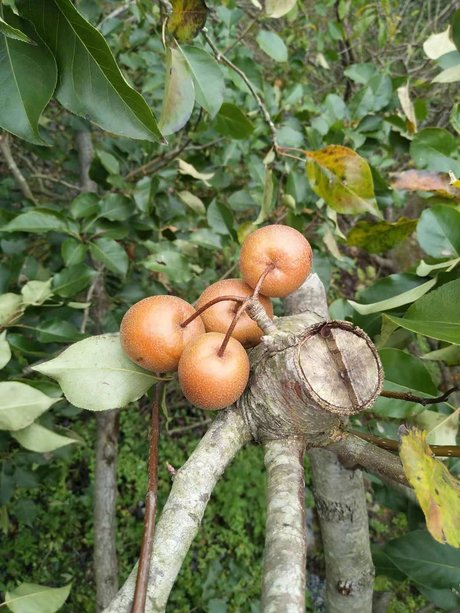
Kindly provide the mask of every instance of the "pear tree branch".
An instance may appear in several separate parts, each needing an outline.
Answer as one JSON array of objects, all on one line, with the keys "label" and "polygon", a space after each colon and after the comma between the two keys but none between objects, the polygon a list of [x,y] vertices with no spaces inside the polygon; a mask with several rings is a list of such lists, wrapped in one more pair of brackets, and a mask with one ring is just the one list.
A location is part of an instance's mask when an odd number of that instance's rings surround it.
[{"label": "pear tree branch", "polygon": [[267,441],[264,446],[265,452],[265,465],[267,473],[267,509],[266,532],[263,567],[262,610],[266,613],[276,613],[280,611],[289,611],[293,613],[303,613],[305,609],[306,538],[304,498],[304,474],[303,461],[305,449],[305,442],[302,438]]}]

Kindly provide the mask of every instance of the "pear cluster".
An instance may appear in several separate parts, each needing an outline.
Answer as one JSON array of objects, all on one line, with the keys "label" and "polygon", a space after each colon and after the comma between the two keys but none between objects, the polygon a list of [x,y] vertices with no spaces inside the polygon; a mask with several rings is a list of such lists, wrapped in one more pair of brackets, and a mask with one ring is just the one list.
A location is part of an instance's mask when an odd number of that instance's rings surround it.
[{"label": "pear cluster", "polygon": [[254,295],[260,301],[269,318],[274,317],[270,297],[284,297],[299,287],[310,273],[312,262],[311,247],[303,235],[295,229],[281,225],[269,225],[256,230],[244,240],[239,260],[242,279],[227,279],[216,282],[205,290],[194,307],[180,298],[169,295],[158,295],[145,298],[132,306],[123,317],[120,329],[120,338],[123,349],[130,359],[144,368],[157,373],[178,371],[179,382],[184,395],[192,404],[207,410],[221,410],[239,399],[247,385],[250,371],[249,359],[246,349],[259,343],[263,332],[245,310],[246,301]]}]

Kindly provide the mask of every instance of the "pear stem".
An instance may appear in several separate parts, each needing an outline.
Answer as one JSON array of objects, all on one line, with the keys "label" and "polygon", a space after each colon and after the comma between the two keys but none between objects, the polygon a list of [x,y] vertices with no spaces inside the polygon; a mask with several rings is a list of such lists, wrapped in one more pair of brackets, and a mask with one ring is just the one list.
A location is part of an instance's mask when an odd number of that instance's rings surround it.
[{"label": "pear stem", "polygon": [[244,302],[245,298],[229,295],[224,296],[220,296],[213,299],[206,303],[201,307],[195,311],[196,312],[179,325],[184,328],[195,319],[199,316],[206,310],[210,307],[219,302],[226,301],[233,301],[239,303]]},{"label": "pear stem", "polygon": [[217,353],[218,357],[223,357],[226,348],[238,321],[243,314],[249,307],[251,303],[257,300],[262,284],[266,277],[275,267],[274,263],[270,263],[260,276],[254,289],[253,294],[249,297],[242,299],[242,303],[236,312],[234,317],[228,329],[220,347]]}]

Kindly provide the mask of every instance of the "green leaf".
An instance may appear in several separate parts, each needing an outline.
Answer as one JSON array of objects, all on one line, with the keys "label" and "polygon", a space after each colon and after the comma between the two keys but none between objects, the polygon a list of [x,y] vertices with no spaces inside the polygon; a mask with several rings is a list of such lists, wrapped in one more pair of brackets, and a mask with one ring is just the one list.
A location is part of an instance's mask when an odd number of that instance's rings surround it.
[{"label": "green leaf", "polygon": [[454,12],[451,24],[452,28],[451,32],[452,40],[456,47],[460,53],[460,9],[458,9]]},{"label": "green leaf", "polygon": [[[427,368],[419,358],[398,349],[390,348],[383,348],[379,352],[385,375],[384,389],[393,391],[410,392],[423,397],[436,397],[438,393]],[[424,411],[423,406],[419,404],[391,398],[378,397],[372,411],[381,417],[404,418]]]},{"label": "green leaf", "polygon": [[111,221],[126,221],[134,212],[134,206],[131,200],[125,196],[115,193],[110,193],[101,201],[99,216],[110,220]]},{"label": "green leaf", "polygon": [[155,378],[152,374],[140,368],[125,355],[121,347],[118,335],[102,335],[92,337],[78,342],[67,349],[54,359],[36,366],[34,370],[51,377],[58,381],[68,401],[77,407],[95,411],[107,410],[122,407],[139,399],[153,385]]},{"label": "green leaf", "polygon": [[4,232],[15,232],[46,233],[52,231],[66,233],[70,231],[64,218],[54,211],[42,208],[36,208],[23,213],[19,214],[7,224],[0,229]]},{"label": "green leaf", "polygon": [[373,546],[372,548],[371,546],[373,562],[375,567],[376,575],[377,576],[383,575],[397,580],[398,581],[402,581],[405,579],[405,575],[399,570],[383,550],[383,547],[379,547]]},{"label": "green leaf", "polygon": [[410,152],[417,166],[421,168],[428,168],[433,171],[447,172],[452,171],[458,176],[460,176],[460,162],[451,157],[457,149],[457,143],[455,137],[445,129],[439,128],[426,128],[415,134],[410,146]]},{"label": "green leaf", "polygon": [[403,318],[387,316],[396,324],[404,328],[422,335],[460,345],[460,311],[459,307],[460,285],[460,280],[455,280],[445,284],[421,298],[410,307]]},{"label": "green leaf", "polygon": [[97,153],[97,156],[103,167],[109,174],[118,175],[120,172],[120,166],[119,162],[116,157],[109,153],[100,149]]},{"label": "green leaf", "polygon": [[85,260],[87,249],[85,244],[73,238],[69,238],[62,242],[61,249],[61,254],[64,262],[67,267],[73,266],[79,264]]},{"label": "green leaf", "polygon": [[452,366],[460,365],[460,346],[456,345],[449,345],[443,348],[433,351],[429,352],[421,356],[422,359],[426,360],[439,361],[444,361],[447,365]]},{"label": "green leaf", "polygon": [[68,298],[73,296],[88,286],[90,283],[98,273],[87,265],[83,264],[79,264],[65,269],[60,273],[56,274],[53,279],[53,288],[54,292],[63,297]]},{"label": "green leaf", "polygon": [[426,253],[435,258],[443,259],[460,257],[460,210],[456,207],[445,205],[437,205],[423,211],[417,226],[417,238],[420,246]]},{"label": "green leaf", "polygon": [[417,220],[400,217],[398,221],[393,223],[385,221],[375,223],[363,221],[359,221],[352,229],[347,236],[347,244],[351,246],[357,246],[362,248],[371,253],[381,253],[389,250],[398,244],[402,242],[412,234],[417,225]]},{"label": "green leaf", "polygon": [[349,103],[349,110],[353,118],[360,119],[371,113],[379,112],[391,102],[393,95],[393,90],[392,81],[390,77],[384,74],[375,74],[366,82],[366,86],[353,95]]},{"label": "green leaf", "polygon": [[28,450],[39,453],[48,453],[67,445],[79,442],[75,439],[60,435],[36,423],[33,423],[25,428],[11,433],[12,437],[23,447]]},{"label": "green leaf", "polygon": [[20,5],[22,13],[32,21],[40,35],[50,48],[56,58],[59,70],[59,81],[55,95],[61,104],[70,111],[91,121],[108,131],[130,138],[164,142],[152,112],[142,96],[131,87],[123,76],[103,36],[80,15],[70,0],[21,0]]},{"label": "green leaf", "polygon": [[40,40],[32,26],[14,14],[8,7],[4,7],[4,17],[8,25],[17,32],[24,32],[38,44],[31,45],[4,35],[0,34],[0,107],[0,126],[19,137],[36,144],[46,144],[39,134],[38,121],[44,109],[53,95],[57,80],[57,69],[55,60],[52,54],[45,44]]},{"label": "green leaf", "polygon": [[261,50],[265,52],[269,56],[276,61],[281,62],[287,62],[288,58],[288,50],[284,42],[279,35],[272,31],[264,30],[260,30],[257,35],[256,40]]},{"label": "green leaf", "polygon": [[77,341],[82,339],[84,335],[79,332],[75,325],[68,321],[61,319],[54,318],[38,324],[34,329],[37,333],[37,340],[41,343],[68,343]]},{"label": "green leaf", "polygon": [[99,199],[97,195],[93,193],[82,193],[75,198],[70,205],[70,212],[74,219],[85,218],[95,214],[99,211]]},{"label": "green leaf", "polygon": [[173,9],[172,13],[168,20],[168,31],[180,42],[187,42],[195,38],[205,25],[208,11],[207,7],[204,0],[172,0],[171,2]]},{"label": "green leaf", "polygon": [[455,446],[457,441],[457,435],[459,423],[459,415],[458,410],[448,415],[438,413],[433,410],[426,409],[414,418],[414,424],[427,432],[427,442],[431,445],[450,445]]},{"label": "green leaf", "polygon": [[233,104],[229,103],[223,103],[215,119],[215,129],[222,135],[237,139],[243,139],[249,136],[254,131],[254,125],[240,109],[240,108]]},{"label": "green leaf", "polygon": [[184,56],[179,50],[169,47],[166,51],[166,73],[165,92],[163,98],[163,103],[159,126],[163,134],[168,135],[175,133],[186,125],[193,111],[195,99],[195,90],[191,72],[188,64]]},{"label": "green leaf", "polygon": [[449,272],[455,268],[460,262],[460,258],[454,258],[454,259],[435,264],[428,265],[423,259],[419,264],[416,269],[416,273],[418,276],[425,277],[429,275],[436,270],[442,270],[446,272]]},{"label": "green leaf", "polygon": [[266,0],[264,3],[265,14],[269,17],[274,18],[279,18],[285,15],[290,11],[291,11],[296,4],[296,0]]},{"label": "green leaf", "polygon": [[429,291],[437,282],[436,277],[398,295],[395,295],[391,297],[374,303],[362,304],[349,300],[348,301],[351,306],[359,313],[362,315],[368,315],[389,310],[414,302]]},{"label": "green leaf", "polygon": [[[143,264],[147,269],[165,274],[176,283],[188,283],[192,278],[192,272],[187,257],[179,252],[172,246],[159,243],[155,247],[155,252],[146,259]],[[192,235],[192,239],[200,230],[196,230]]]},{"label": "green leaf", "polygon": [[312,188],[317,195],[325,200],[330,207],[340,213],[347,214],[356,214],[369,212],[376,216],[381,217],[375,198],[372,174],[368,162],[349,148],[338,145],[331,145],[321,150],[306,152],[307,157],[306,170],[308,179]]},{"label": "green leaf", "polygon": [[207,212],[207,220],[209,225],[216,234],[227,235],[232,234],[234,222],[232,211],[224,204],[215,200],[209,205]]},{"label": "green leaf", "polygon": [[411,429],[401,437],[400,456],[406,476],[410,484],[414,488],[416,496],[425,515],[428,530],[436,541],[460,548],[460,515],[458,511],[460,504],[460,482],[451,475],[445,465],[434,457],[426,440],[426,433],[415,429]]},{"label": "green leaf", "polygon": [[225,84],[222,72],[217,62],[212,56],[202,49],[186,45],[181,48],[190,69],[195,88],[196,100],[201,107],[208,112],[212,119],[215,116],[221,107],[223,102],[225,89]]},{"label": "green leaf", "polygon": [[6,339],[6,330],[0,333],[0,369],[3,369],[7,365],[11,358],[11,350],[8,342]]},{"label": "green leaf", "polygon": [[259,225],[265,221],[269,215],[272,209],[273,201],[273,174],[271,170],[267,166],[265,169],[265,174],[264,189],[262,197],[261,208],[258,216],[254,223],[255,225]]},{"label": "green leaf", "polygon": [[7,430],[14,431],[24,428],[29,425],[38,417],[59,400],[59,398],[51,398],[35,388],[20,382],[6,381],[8,382],[0,382],[0,396],[2,400],[0,407],[0,430]]},{"label": "green leaf", "polygon": [[31,39],[23,32],[19,29],[11,26],[0,16],[0,33],[3,34],[7,37],[16,40],[24,42],[29,44],[36,45],[36,43]]},{"label": "green leaf", "polygon": [[450,123],[451,125],[458,134],[460,134],[460,102],[457,102],[452,108],[452,110],[450,116]]},{"label": "green leaf", "polygon": [[434,78],[432,79],[432,83],[451,83],[455,82],[460,81],[460,64],[456,65],[444,70]]},{"label": "green leaf", "polygon": [[23,304],[27,306],[38,306],[42,304],[54,294],[51,288],[52,279],[45,281],[40,281],[34,280],[27,283],[22,287],[21,292],[23,299]]},{"label": "green leaf", "polygon": [[14,322],[24,313],[24,307],[22,297],[13,293],[8,293],[0,295],[0,326],[5,327],[12,324]]},{"label": "green leaf", "polygon": [[129,263],[129,259],[127,254],[123,247],[114,240],[107,238],[99,238],[90,244],[90,251],[94,259],[102,263],[112,272],[121,276],[125,276],[128,270]]},{"label": "green leaf", "polygon": [[58,588],[53,588],[36,584],[28,583],[23,583],[10,592],[6,592],[5,597],[5,603],[13,613],[55,613],[62,607],[70,592],[71,584]]},{"label": "green leaf", "polygon": [[397,568],[413,581],[424,586],[436,589],[451,589],[460,583],[460,550],[438,543],[424,530],[416,530],[389,542],[384,546],[384,551]]},{"label": "green leaf", "polygon": [[196,196],[190,192],[186,190],[177,193],[182,202],[183,202],[192,210],[196,213],[200,215],[206,215],[206,209],[204,204],[201,199]]}]

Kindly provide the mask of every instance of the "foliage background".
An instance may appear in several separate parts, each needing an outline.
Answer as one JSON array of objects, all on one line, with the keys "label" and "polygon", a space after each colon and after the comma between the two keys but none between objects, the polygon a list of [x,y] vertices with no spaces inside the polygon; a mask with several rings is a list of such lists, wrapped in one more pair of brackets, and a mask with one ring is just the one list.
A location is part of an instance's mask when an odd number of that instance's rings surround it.
[{"label": "foliage background", "polygon": [[[282,221],[299,229],[313,242],[316,269],[328,289],[333,317],[353,320],[377,340],[390,382],[432,395],[458,381],[459,346],[392,327],[380,309],[360,315],[345,299],[370,304],[414,291],[413,299],[382,310],[402,318],[421,286],[438,273],[436,288],[458,280],[458,266],[441,266],[460,257],[458,191],[448,184],[447,171],[460,175],[458,84],[431,82],[440,71],[459,63],[458,53],[440,63],[427,58],[421,45],[434,32],[442,32],[453,19],[455,3],[384,0],[379,3],[322,0],[315,3],[300,3],[282,19],[265,19],[252,2],[213,3],[207,23],[209,37],[253,83],[277,128],[278,145],[315,151],[331,144],[349,146],[370,162],[378,205],[388,225],[377,235],[375,217],[339,214],[313,191],[301,160],[271,155],[272,135],[243,79],[225,65],[219,65],[226,89],[208,62],[202,75],[209,88],[207,106],[221,99],[226,103],[216,117],[196,105],[184,129],[168,137],[169,146],[112,136],[65,110],[53,99],[40,124],[41,135],[53,145],[45,147],[10,138],[11,150],[32,191],[35,202],[26,199],[0,156],[0,294],[32,295],[19,319],[5,325],[12,357],[0,372],[0,381],[25,382],[54,398],[60,395],[59,387],[30,368],[91,333],[116,332],[125,309],[146,295],[171,292],[193,302],[207,285],[224,276],[235,276],[240,242],[257,223]],[[61,434],[78,438],[80,443],[41,454],[22,448],[7,431],[0,432],[0,527],[1,590],[5,592],[23,581],[59,586],[74,581],[65,611],[93,611],[92,512],[95,425],[92,415],[61,400],[39,418],[39,423]],[[264,479],[261,449],[250,447],[239,456],[218,487],[206,513],[203,527],[188,557],[171,598],[170,611],[257,611],[264,526]],[[179,121],[165,94],[165,54],[161,39],[161,7],[144,2],[82,2],[77,9],[103,33],[126,77],[142,93],[158,118]],[[143,401],[120,412],[118,543],[121,580],[127,575],[138,553],[146,478],[148,402]],[[160,503],[165,500],[171,479],[165,463],[179,468],[199,440],[210,417],[186,405],[174,383],[169,384],[160,451]],[[385,564],[377,554],[377,588],[387,599],[388,611],[414,611],[430,601],[441,610],[458,606],[458,595],[443,584],[421,584],[400,561],[396,568],[387,549]],[[373,478],[368,479],[368,495],[373,544],[380,546],[395,538],[409,538],[416,551],[423,517],[418,509]],[[395,436],[400,422],[417,418],[417,407],[382,401],[354,426],[382,435]],[[95,151],[90,173],[99,193],[80,194],[76,133],[91,129]],[[313,511],[309,528],[314,539],[309,561],[311,610],[321,610],[322,555]],[[437,442],[455,442],[457,422],[444,425],[453,407],[436,404],[428,416],[439,426]],[[409,189],[391,188],[395,173],[411,169],[435,171],[442,187],[429,175],[419,175]],[[422,361],[417,357],[447,347],[440,360]],[[419,260],[442,267],[417,276]],[[211,51],[201,36],[191,46]],[[307,506],[313,508],[313,498],[307,488]],[[398,88],[406,87],[412,107]],[[457,473],[460,465],[450,460],[449,468]],[[90,312],[87,305],[92,299],[99,306]]]}]

